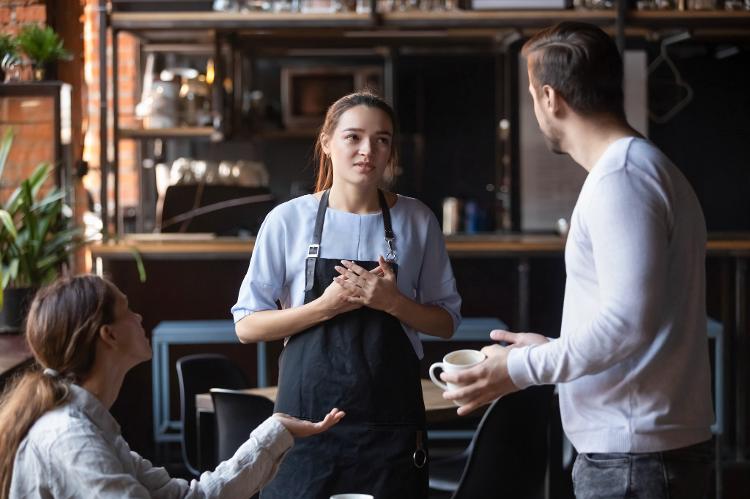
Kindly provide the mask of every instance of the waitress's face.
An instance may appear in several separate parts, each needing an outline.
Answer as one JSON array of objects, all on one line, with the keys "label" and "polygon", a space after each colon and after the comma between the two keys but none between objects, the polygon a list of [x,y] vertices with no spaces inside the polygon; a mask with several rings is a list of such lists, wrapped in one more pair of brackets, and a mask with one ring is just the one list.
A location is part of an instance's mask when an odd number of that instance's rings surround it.
[{"label": "waitress's face", "polygon": [[388,115],[378,108],[359,105],[349,109],[342,114],[332,136],[323,136],[323,152],[330,157],[333,168],[334,183],[340,182],[358,185],[377,185],[382,178],[391,155],[393,132],[393,125]]}]

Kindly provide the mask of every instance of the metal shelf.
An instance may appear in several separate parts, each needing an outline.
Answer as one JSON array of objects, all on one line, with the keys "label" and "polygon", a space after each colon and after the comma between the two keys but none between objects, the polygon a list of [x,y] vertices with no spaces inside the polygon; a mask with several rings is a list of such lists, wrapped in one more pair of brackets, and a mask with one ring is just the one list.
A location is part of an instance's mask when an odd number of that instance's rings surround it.
[{"label": "metal shelf", "polygon": [[461,28],[469,29],[476,28],[507,28],[544,27],[559,21],[583,21],[595,24],[610,24],[615,21],[616,15],[614,10],[568,10],[508,10],[486,11],[465,10],[451,11],[414,11],[386,13],[382,15],[382,26],[393,28],[419,28],[438,29]]},{"label": "metal shelf", "polygon": [[698,28],[702,29],[715,28],[742,28],[746,31],[750,31],[750,11],[729,11],[725,10],[703,11],[667,11],[656,10],[652,11],[628,11],[626,18],[627,25],[654,28]]},{"label": "metal shelf", "polygon": [[368,14],[346,13],[318,14],[296,13],[249,13],[215,12],[140,12],[112,13],[110,22],[113,29],[131,31],[152,30],[190,30],[194,29],[223,30],[290,28],[369,28],[374,26],[373,18]]},{"label": "metal shelf", "polygon": [[223,140],[223,134],[212,127],[175,127],[173,128],[135,129],[122,128],[118,130],[119,138],[124,139],[207,139],[215,142]]},{"label": "metal shelf", "polygon": [[[617,13],[613,10],[578,10],[509,10],[487,11],[460,10],[454,11],[416,11],[383,13],[374,17],[368,14],[346,13],[317,14],[299,13],[237,13],[215,12],[131,12],[111,14],[111,26],[117,30],[134,31],[165,30],[172,32],[195,30],[211,30],[224,31],[235,30],[290,29],[300,28],[341,30],[405,28],[417,29],[480,28],[511,28],[542,27],[558,21],[569,20],[583,21],[603,25],[615,23]],[[672,27],[701,28],[719,28],[726,27],[750,29],[750,11],[679,11],[675,10],[643,11],[632,10],[626,12],[626,23],[631,26],[658,28]]]}]

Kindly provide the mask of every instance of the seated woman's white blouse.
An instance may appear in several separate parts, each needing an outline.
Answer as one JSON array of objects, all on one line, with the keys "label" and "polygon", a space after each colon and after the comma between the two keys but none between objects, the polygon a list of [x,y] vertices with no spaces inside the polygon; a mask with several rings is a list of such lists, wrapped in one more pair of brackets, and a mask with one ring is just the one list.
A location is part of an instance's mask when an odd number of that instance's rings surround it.
[{"label": "seated woman's white blouse", "polygon": [[[275,207],[264,220],[256,240],[248,271],[240,288],[238,302],[231,308],[235,322],[256,311],[276,309],[278,300],[284,309],[304,305],[305,261],[312,238],[319,201],[312,195],[304,195]],[[440,306],[452,316],[454,329],[459,326],[461,298],[458,294],[444,239],[437,220],[431,210],[418,200],[400,195],[390,211],[395,240],[398,269],[397,286],[402,293],[420,303]],[[336,210],[329,207],[326,213],[319,254],[320,258],[374,261],[387,254],[388,248],[384,236],[383,220],[380,212],[361,215]],[[404,325],[404,329],[418,357],[422,357],[422,348],[417,332]]]},{"label": "seated woman's white blouse", "polygon": [[250,497],[273,478],[283,457],[293,444],[293,437],[279,421],[271,417],[254,430],[247,441],[237,450],[233,457],[223,462],[213,472],[204,472],[198,480],[189,481],[170,477],[164,468],[152,466],[150,462],[131,450],[121,435],[119,425],[96,397],[80,386],[72,385],[69,399],[65,404],[46,413],[32,426],[16,453],[9,495],[10,499],[31,498],[95,498],[99,499],[144,498],[170,499],[185,498],[225,498]]}]

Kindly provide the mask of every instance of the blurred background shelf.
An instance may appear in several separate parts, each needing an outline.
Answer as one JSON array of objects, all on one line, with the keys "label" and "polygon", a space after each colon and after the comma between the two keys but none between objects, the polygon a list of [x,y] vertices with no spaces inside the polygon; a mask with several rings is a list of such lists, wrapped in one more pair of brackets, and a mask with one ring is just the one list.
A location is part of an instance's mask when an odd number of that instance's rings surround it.
[{"label": "blurred background shelf", "polygon": [[128,128],[120,128],[118,131],[120,138],[125,139],[206,139],[213,141],[221,141],[223,138],[223,134],[212,127],[176,127],[174,128],[134,129]]},{"label": "blurred background shelf", "polygon": [[[412,28],[416,29],[473,28],[514,28],[543,27],[555,22],[567,20],[588,22],[601,25],[609,25],[617,20],[616,10],[596,10],[568,9],[564,10],[494,10],[412,11],[380,13],[374,17],[369,14],[347,13],[316,14],[304,13],[236,13],[214,12],[116,12],[111,15],[111,26],[116,30],[134,31],[155,30],[179,31],[184,30],[244,30],[296,28],[348,30],[365,29]],[[655,28],[671,27],[680,28],[706,28],[729,27],[750,29],[750,11],[708,10],[702,11],[655,10],[629,10],[624,14],[628,25]]]}]

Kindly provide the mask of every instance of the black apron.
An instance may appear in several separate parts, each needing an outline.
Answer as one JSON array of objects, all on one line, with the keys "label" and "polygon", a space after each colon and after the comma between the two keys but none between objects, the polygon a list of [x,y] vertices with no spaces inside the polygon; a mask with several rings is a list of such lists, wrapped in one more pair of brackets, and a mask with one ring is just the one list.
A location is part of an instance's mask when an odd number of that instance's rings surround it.
[{"label": "black apron", "polygon": [[[295,445],[284,459],[275,478],[261,493],[261,499],[287,499],[298,498],[327,499],[336,493],[368,493],[379,499],[427,499],[428,493],[427,454],[424,406],[420,378],[418,358],[399,321],[387,313],[366,307],[361,307],[314,326],[291,337],[284,348],[280,361],[279,386],[275,410],[303,419],[319,421],[334,407],[344,410],[347,414],[340,423],[322,434],[294,441]],[[341,264],[339,259],[318,258],[329,191],[325,191],[320,200],[313,237],[306,260],[305,304],[320,296],[338,273],[334,267]],[[390,260],[395,258],[389,208],[382,192],[378,190]],[[357,261],[358,265],[370,270],[378,266],[378,262]],[[390,263],[396,273],[396,263]]]}]

